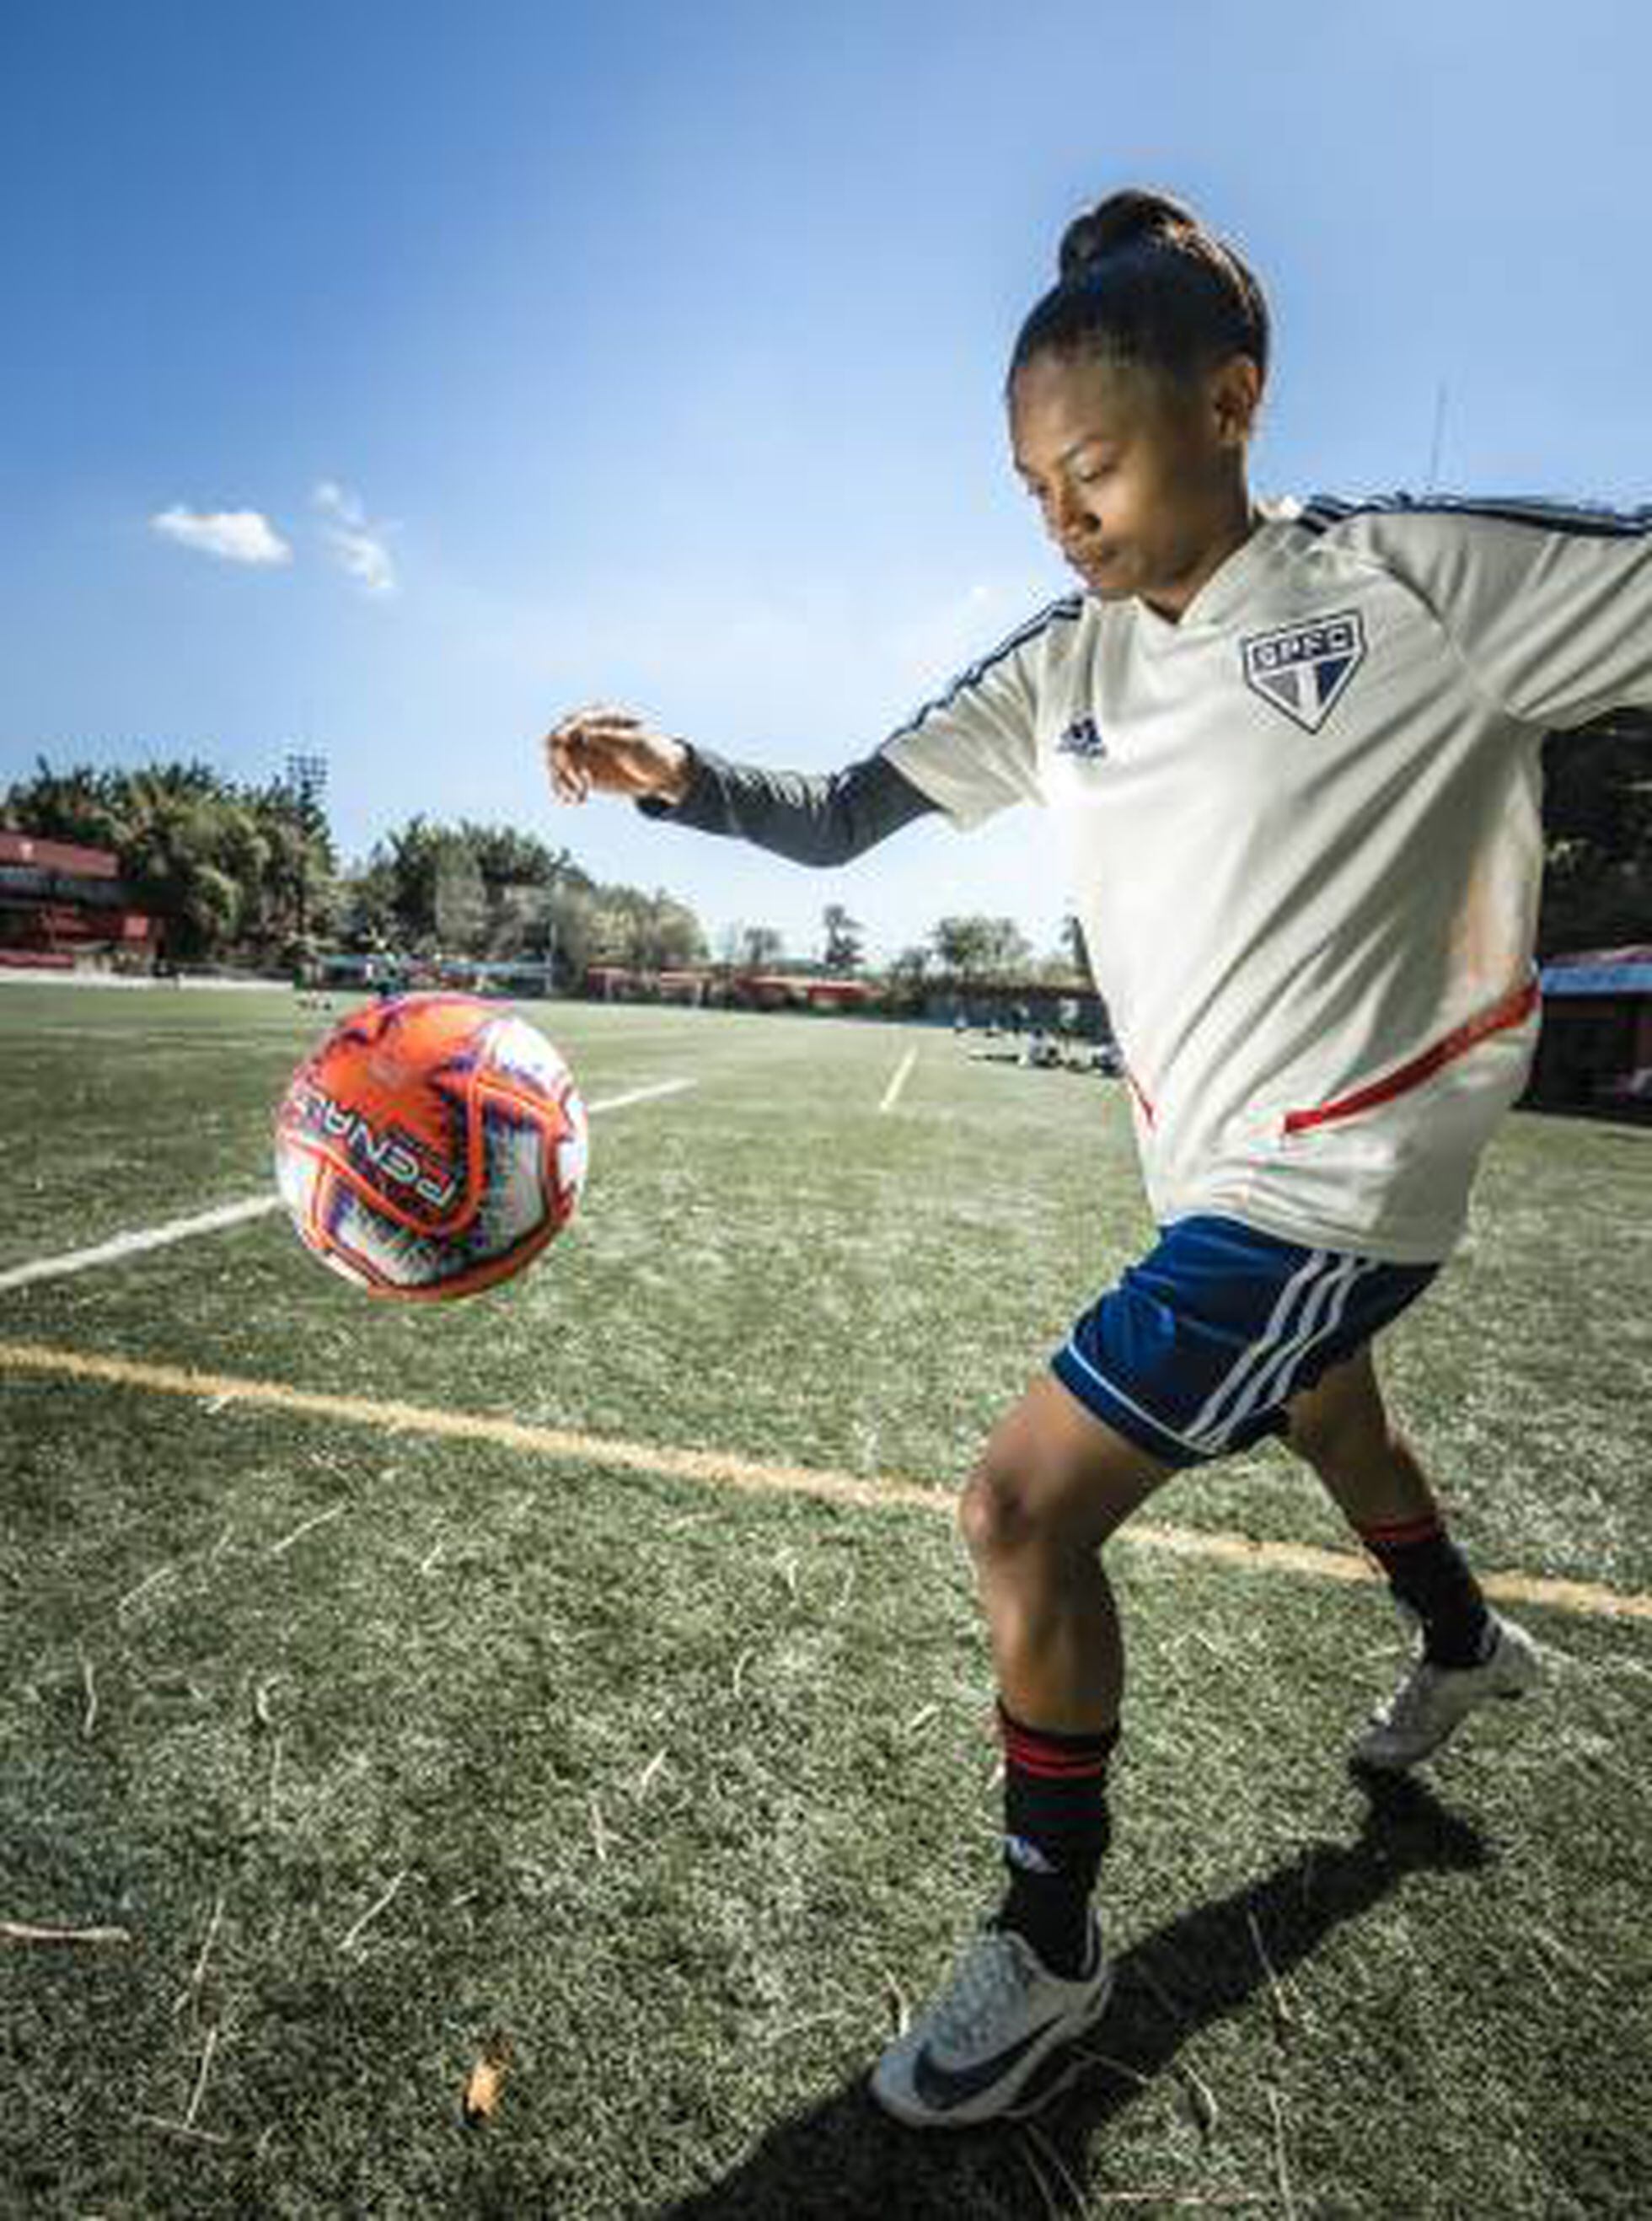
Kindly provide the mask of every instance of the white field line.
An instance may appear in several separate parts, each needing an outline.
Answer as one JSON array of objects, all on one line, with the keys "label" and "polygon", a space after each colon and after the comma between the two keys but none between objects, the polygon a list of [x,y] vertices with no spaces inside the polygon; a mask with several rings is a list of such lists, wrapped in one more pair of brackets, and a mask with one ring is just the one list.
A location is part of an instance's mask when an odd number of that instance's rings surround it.
[{"label": "white field line", "polygon": [[917,1060],[918,1051],[916,1046],[910,1049],[894,1073],[879,1107],[879,1114],[888,1112],[894,1107],[906,1082]]},{"label": "white field line", "polygon": [[[147,1229],[123,1233],[85,1249],[34,1261],[0,1273],[0,1292],[85,1271],[136,1254],[259,1218],[285,1207],[280,1195],[270,1192]],[[588,1104],[588,1115],[594,1116],[691,1088],[698,1083],[691,1077],[653,1084]]]},{"label": "white field line", "polygon": [[282,1206],[282,1198],[274,1193],[228,1204],[149,1229],[126,1232],[88,1248],[37,1260],[0,1273],[0,1291],[19,1288],[45,1279],[83,1272],[139,1254],[257,1218]]},{"label": "white field line", "polygon": [[593,1116],[628,1106],[635,1103],[679,1092],[691,1088],[698,1084],[693,1078],[681,1078],[646,1085],[614,1097],[601,1099],[588,1105],[588,1114]]}]

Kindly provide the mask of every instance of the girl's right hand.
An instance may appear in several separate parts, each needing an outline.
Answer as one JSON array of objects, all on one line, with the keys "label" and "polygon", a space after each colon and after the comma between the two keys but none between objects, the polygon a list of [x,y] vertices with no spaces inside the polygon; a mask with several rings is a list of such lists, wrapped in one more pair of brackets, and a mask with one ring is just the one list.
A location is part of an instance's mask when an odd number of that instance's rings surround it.
[{"label": "girl's right hand", "polygon": [[652,796],[674,804],[683,799],[689,785],[691,756],[685,742],[653,730],[636,717],[612,705],[596,704],[570,713],[553,728],[544,739],[547,768],[554,795],[564,803],[580,804],[593,791],[635,797]]}]

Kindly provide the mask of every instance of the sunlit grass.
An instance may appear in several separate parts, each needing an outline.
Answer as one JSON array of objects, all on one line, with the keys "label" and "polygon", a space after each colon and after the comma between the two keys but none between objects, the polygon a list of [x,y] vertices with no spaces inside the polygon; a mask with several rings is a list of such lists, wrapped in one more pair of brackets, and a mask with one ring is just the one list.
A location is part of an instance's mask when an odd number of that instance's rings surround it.
[{"label": "sunlit grass", "polygon": [[[1418,1795],[1374,1812],[1340,1753],[1399,1656],[1380,1592],[1119,1551],[1133,1673],[1104,1901],[1125,1969],[1091,2076],[1035,2141],[1018,2132],[933,2146],[885,2125],[860,2088],[899,1992],[919,1999],[996,1888],[989,1668],[948,1501],[986,1429],[1085,1304],[1151,1235],[1113,1085],[972,1060],[946,1035],[854,1023],[561,1007],[537,1011],[593,1097],[682,1075],[694,1089],[599,1119],[587,1208],[547,1261],[514,1286],[450,1310],[372,1305],[318,1269],[276,1218],[0,1297],[0,1337],[926,1483],[936,1510],[847,1511],[255,1410],[1,1373],[0,1918],[124,1926],[129,1944],[6,1949],[0,2208],[22,2213],[1042,2216],[1065,2168],[1090,2194],[1257,2199],[1267,2210],[1379,2216],[1627,2214],[1652,2162],[1642,1749],[1652,1655],[1644,1627],[1533,1612],[1556,1669],[1550,1694],[1474,1726]],[[1652,1588],[1647,1139],[1624,1129],[1515,1117],[1492,1149],[1467,1250],[1383,1345],[1394,1399],[1482,1562]],[[0,1266],[261,1191],[272,1101],[318,1018],[281,998],[8,992],[0,999],[7,1161],[24,1169]],[[1296,1463],[1274,1445],[1167,1490],[1155,1517],[1335,1544],[1347,1539]],[[498,2118],[482,2132],[459,2124],[462,2078],[495,2030],[514,2046]],[[894,1113],[876,1107],[912,1043],[920,1057]]]}]

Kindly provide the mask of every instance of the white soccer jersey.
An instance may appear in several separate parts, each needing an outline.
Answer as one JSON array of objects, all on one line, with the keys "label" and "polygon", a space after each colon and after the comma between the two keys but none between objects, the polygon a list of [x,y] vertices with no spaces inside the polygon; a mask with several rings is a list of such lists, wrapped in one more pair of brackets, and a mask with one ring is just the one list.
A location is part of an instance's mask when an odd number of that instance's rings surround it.
[{"label": "white soccer jersey", "polygon": [[1258,502],[1262,521],[1172,623],[1137,599],[1107,603],[1079,592],[1049,604],[889,737],[882,752],[961,828],[1022,799],[1047,805],[1064,841],[1090,958],[1127,1065],[1148,1196],[1159,1224],[1198,1211],[1223,1212],[1293,1241],[1405,1262],[1442,1259],[1461,1234],[1474,1167],[1487,1137],[1525,1082],[1541,1020],[1533,953],[1542,864],[1541,741],[1618,705],[1652,705],[1652,512],[1398,495],[1377,501]]}]

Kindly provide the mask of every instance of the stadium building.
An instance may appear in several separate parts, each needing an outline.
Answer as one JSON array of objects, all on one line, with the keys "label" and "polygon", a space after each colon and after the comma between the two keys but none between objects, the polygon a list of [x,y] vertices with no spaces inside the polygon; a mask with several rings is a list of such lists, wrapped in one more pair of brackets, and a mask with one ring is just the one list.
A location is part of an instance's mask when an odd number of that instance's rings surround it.
[{"label": "stadium building", "polygon": [[0,966],[66,970],[81,964],[117,960],[150,967],[162,945],[163,921],[135,907],[112,852],[0,829]]},{"label": "stadium building", "polygon": [[1544,1016],[1536,1059],[1524,1102],[1534,1107],[1570,1110],[1587,1110],[1652,1117],[1652,943],[1550,958],[1540,971]]}]

